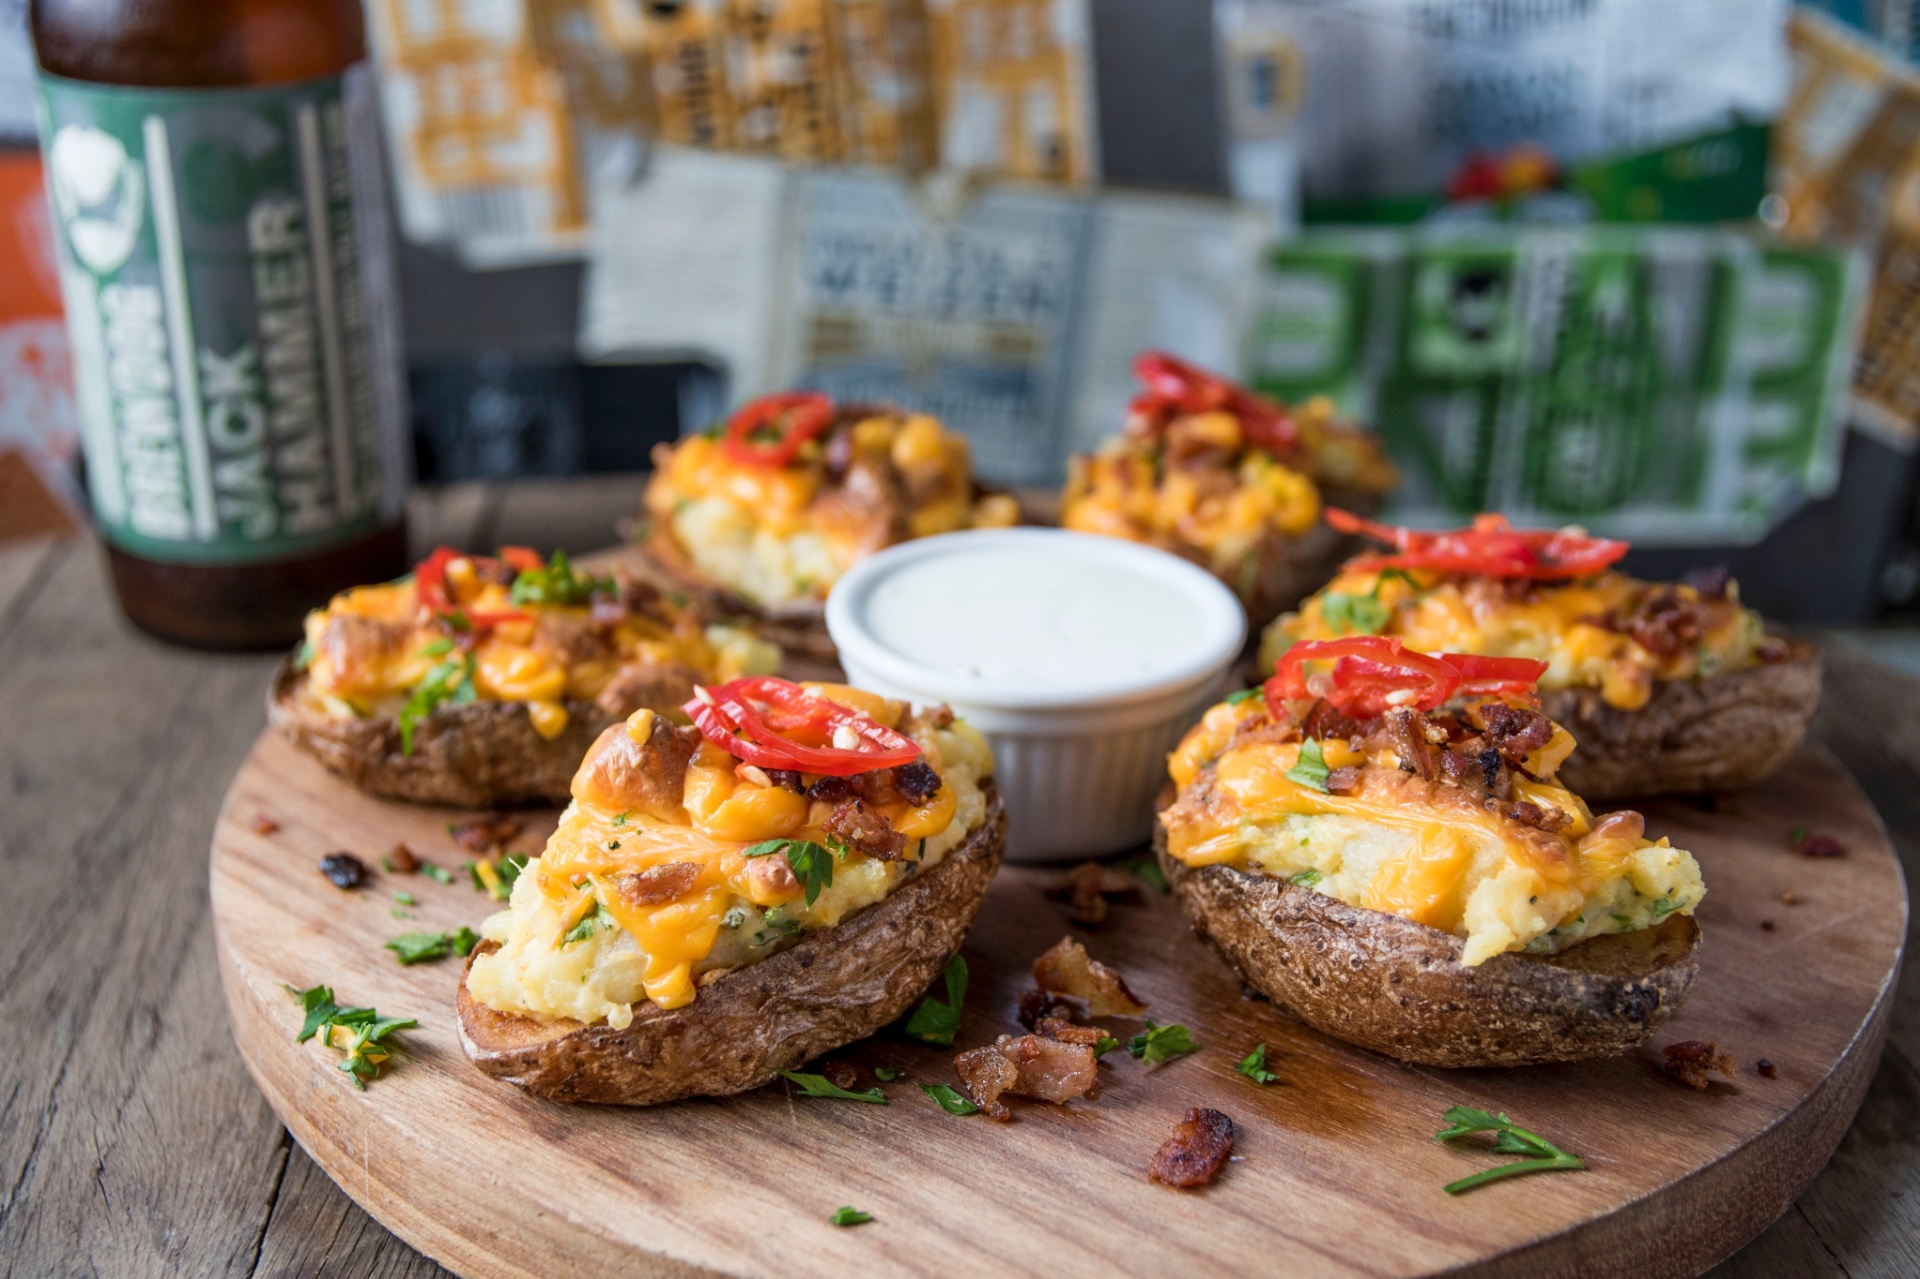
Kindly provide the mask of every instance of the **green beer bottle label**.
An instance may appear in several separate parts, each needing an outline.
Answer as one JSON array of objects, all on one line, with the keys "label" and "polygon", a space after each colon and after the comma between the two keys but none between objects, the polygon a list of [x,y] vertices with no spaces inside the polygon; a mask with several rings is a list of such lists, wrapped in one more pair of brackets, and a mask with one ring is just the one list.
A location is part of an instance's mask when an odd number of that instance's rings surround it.
[{"label": "green beer bottle label", "polygon": [[170,563],[239,564],[298,555],[361,535],[397,517],[408,478],[398,334],[377,148],[362,130],[372,109],[364,73],[357,67],[346,75],[270,88],[164,89],[111,87],[41,75],[42,142],[93,508],[103,536],[130,553]]}]

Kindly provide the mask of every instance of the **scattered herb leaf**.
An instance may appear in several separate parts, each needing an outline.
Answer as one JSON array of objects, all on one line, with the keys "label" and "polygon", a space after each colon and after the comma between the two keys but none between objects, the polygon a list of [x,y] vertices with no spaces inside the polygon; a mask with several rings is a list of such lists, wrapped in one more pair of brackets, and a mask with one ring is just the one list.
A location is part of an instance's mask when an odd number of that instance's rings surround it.
[{"label": "scattered herb leaf", "polygon": [[416,896],[407,891],[396,891],[391,894],[392,901],[404,906],[416,906],[418,902]]},{"label": "scattered herb leaf", "polygon": [[946,1112],[953,1115],[961,1116],[974,1114],[981,1108],[948,1084],[920,1084],[921,1089]]},{"label": "scattered herb leaf", "polygon": [[1244,1058],[1236,1064],[1236,1071],[1257,1083],[1263,1085],[1271,1084],[1278,1079],[1277,1074],[1266,1068],[1266,1057],[1267,1045],[1263,1042]]},{"label": "scattered herb leaf", "polygon": [[1443,1187],[1447,1194],[1459,1194],[1495,1180],[1534,1172],[1583,1169],[1587,1166],[1580,1158],[1562,1150],[1538,1135],[1516,1124],[1504,1113],[1494,1115],[1481,1109],[1455,1105],[1444,1113],[1449,1126],[1434,1134],[1435,1140],[1448,1141],[1483,1132],[1495,1132],[1494,1152],[1527,1156],[1520,1160],[1488,1169],[1453,1182]]},{"label": "scattered herb leaf", "polygon": [[1297,763],[1284,774],[1288,779],[1304,787],[1326,793],[1329,769],[1325,761],[1322,743],[1317,739],[1309,739],[1302,744]]},{"label": "scattered herb leaf", "polygon": [[555,550],[546,566],[541,568],[521,570],[514,579],[510,594],[512,603],[517,606],[544,605],[582,606],[588,604],[594,594],[614,594],[615,585],[611,576],[594,577],[577,572],[563,551]]},{"label": "scattered herb leaf", "polygon": [[1121,1046],[1121,1041],[1110,1035],[1104,1035],[1093,1045],[1094,1055],[1098,1058]]},{"label": "scattered herb leaf", "polygon": [[916,1009],[907,1023],[904,1033],[923,1042],[942,1047],[950,1047],[959,1027],[961,1011],[968,982],[968,968],[963,957],[956,953],[947,963],[943,972],[947,997],[945,1003],[928,996]]},{"label": "scattered herb leaf", "polygon": [[[304,1015],[302,1028],[296,1038],[303,1043],[317,1035],[330,1047],[344,1048],[346,1056],[337,1068],[349,1075],[356,1087],[364,1090],[366,1083],[379,1075],[382,1065],[402,1047],[390,1038],[399,1031],[417,1027],[415,1019],[383,1018],[371,1007],[340,1008],[330,988],[321,985],[302,991],[287,984],[284,988],[302,1004]],[[336,1029],[351,1037],[345,1045],[334,1042]]]},{"label": "scattered herb leaf", "polygon": [[478,943],[479,937],[468,927],[462,926],[454,932],[420,932],[405,934],[385,942],[384,947],[394,951],[403,966],[446,959],[449,955],[468,956]]},{"label": "scattered herb leaf", "polygon": [[474,681],[474,659],[471,653],[463,653],[435,664],[413,689],[408,700],[399,713],[398,723],[403,755],[412,756],[415,728],[440,705],[449,702],[458,705],[473,703],[477,696]]},{"label": "scattered herb leaf", "polygon": [[883,1092],[877,1087],[856,1091],[839,1088],[820,1074],[783,1070],[776,1072],[799,1087],[802,1095],[808,1097],[857,1101],[884,1105],[889,1103]]},{"label": "scattered herb leaf", "polygon": [[870,1222],[874,1219],[870,1214],[850,1206],[843,1206],[834,1212],[829,1219],[831,1224],[841,1227],[850,1227]]},{"label": "scattered herb leaf", "polygon": [[1162,1063],[1175,1057],[1197,1051],[1199,1047],[1185,1026],[1177,1024],[1161,1026],[1149,1018],[1145,1023],[1145,1030],[1128,1041],[1127,1047],[1131,1056],[1148,1064]]},{"label": "scattered herb leaf", "polygon": [[452,885],[453,877],[450,871],[443,867],[428,863],[421,863],[420,872],[434,881],[443,885]]},{"label": "scattered herb leaf", "polygon": [[873,1073],[877,1079],[883,1082],[895,1082],[903,1076],[904,1072],[901,1068],[884,1066],[875,1068]]}]

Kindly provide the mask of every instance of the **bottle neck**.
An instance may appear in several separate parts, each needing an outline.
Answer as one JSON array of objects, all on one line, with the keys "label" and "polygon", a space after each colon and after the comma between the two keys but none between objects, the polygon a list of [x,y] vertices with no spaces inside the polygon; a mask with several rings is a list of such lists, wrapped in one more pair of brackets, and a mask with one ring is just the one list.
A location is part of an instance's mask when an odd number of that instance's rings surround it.
[{"label": "bottle neck", "polygon": [[30,12],[35,54],[43,71],[70,79],[116,85],[170,88],[264,86],[294,83],[338,74],[365,57],[365,34],[359,0],[35,0]]}]

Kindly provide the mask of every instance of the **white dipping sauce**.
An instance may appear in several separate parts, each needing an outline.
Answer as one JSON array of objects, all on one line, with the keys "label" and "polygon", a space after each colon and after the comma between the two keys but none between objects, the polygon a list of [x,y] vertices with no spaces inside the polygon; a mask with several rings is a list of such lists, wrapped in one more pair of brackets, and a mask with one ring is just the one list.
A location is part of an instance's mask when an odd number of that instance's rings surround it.
[{"label": "white dipping sauce", "polygon": [[1071,545],[1048,544],[1017,547],[984,547],[925,557],[899,566],[874,585],[860,610],[870,636],[886,649],[924,667],[965,678],[1064,687],[1152,680],[1190,662],[1198,651],[1216,642],[1191,588],[1102,555],[1080,553]]}]

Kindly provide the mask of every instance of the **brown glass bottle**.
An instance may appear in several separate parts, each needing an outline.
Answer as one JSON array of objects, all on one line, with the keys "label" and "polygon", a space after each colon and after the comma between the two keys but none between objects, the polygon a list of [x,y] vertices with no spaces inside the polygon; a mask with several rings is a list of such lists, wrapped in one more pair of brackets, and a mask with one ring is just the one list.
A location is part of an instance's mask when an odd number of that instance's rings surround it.
[{"label": "brown glass bottle", "polygon": [[[393,579],[406,569],[403,423],[396,407],[398,325],[370,319],[381,283],[359,288],[355,265],[381,250],[366,235],[378,186],[352,182],[340,77],[367,56],[360,0],[32,0],[31,31],[51,118],[45,139],[76,368],[84,424],[90,403],[111,405],[109,425],[86,431],[89,479],[120,606],[133,623],[163,638],[201,647],[239,649],[291,643],[306,612],[349,585]],[[116,219],[146,196],[150,223],[133,234],[162,241],[161,185],[177,210],[165,219],[178,268],[169,293],[164,243],[155,273],[116,292],[116,281],[142,265],[86,269],[114,261]],[[142,391],[115,347],[117,316],[150,320],[150,333],[197,334],[199,342],[173,342],[170,379],[153,366]],[[181,477],[139,524],[140,504],[169,487],[129,459],[128,422],[171,421]],[[64,118],[58,91],[77,99],[79,139],[62,170],[53,149]],[[222,143],[219,121],[254,110],[252,152]],[[303,316],[317,334],[308,350],[275,349],[273,334],[295,333]],[[165,173],[154,167],[154,120],[171,136]],[[96,110],[85,95],[97,85],[121,93]],[[163,396],[133,403],[164,380],[175,390],[170,411]],[[285,127],[273,147],[259,142],[262,120]],[[125,537],[106,516],[136,507]],[[119,163],[118,193],[96,176]],[[91,219],[93,238],[80,253],[77,227]],[[140,530],[180,536],[180,551]],[[114,470],[103,512],[102,464]],[[89,311],[99,320],[92,337],[79,331]],[[217,350],[207,331],[224,327],[226,340]],[[112,140],[114,111],[130,123]],[[96,342],[100,358],[88,364],[86,342]],[[245,374],[222,383],[215,367]]]}]

